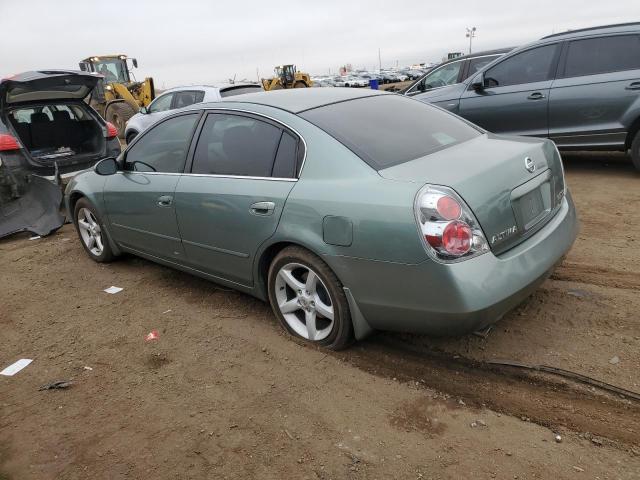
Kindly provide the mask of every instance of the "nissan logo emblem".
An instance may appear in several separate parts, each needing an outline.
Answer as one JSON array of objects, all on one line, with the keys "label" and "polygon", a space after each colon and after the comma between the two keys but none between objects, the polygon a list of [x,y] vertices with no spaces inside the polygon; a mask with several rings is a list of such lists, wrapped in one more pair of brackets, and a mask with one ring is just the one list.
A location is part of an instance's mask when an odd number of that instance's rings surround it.
[{"label": "nissan logo emblem", "polygon": [[529,157],[527,157],[523,160],[525,161],[525,166],[526,170],[532,173],[536,170],[536,166],[534,161]]}]

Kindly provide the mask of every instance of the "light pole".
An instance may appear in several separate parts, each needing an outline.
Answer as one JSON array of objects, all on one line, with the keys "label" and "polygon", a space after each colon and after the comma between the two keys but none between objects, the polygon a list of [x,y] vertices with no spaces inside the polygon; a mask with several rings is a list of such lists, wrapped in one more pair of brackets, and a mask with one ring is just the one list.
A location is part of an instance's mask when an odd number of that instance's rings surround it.
[{"label": "light pole", "polygon": [[471,54],[472,50],[472,41],[475,36],[476,29],[475,25],[474,27],[467,27],[466,30],[466,37],[469,38],[469,54]]}]

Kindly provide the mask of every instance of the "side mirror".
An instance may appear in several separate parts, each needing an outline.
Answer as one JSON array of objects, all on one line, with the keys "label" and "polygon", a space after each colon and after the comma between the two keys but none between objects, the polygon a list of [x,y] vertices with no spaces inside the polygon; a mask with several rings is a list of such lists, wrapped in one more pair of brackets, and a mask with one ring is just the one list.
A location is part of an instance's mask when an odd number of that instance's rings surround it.
[{"label": "side mirror", "polygon": [[132,63],[135,69],[136,68],[138,67],[138,63],[136,58],[134,58],[132,59]]},{"label": "side mirror", "polygon": [[79,65],[80,70],[84,72],[85,71],[89,71],[88,64],[87,62],[80,62]]},{"label": "side mirror", "polygon": [[95,172],[99,175],[106,176],[115,174],[118,170],[118,164],[116,159],[112,157],[108,157],[98,162],[95,167]]},{"label": "side mirror", "polygon": [[471,87],[476,91],[480,91],[484,90],[485,87],[485,83],[484,74],[480,73],[480,74],[476,76],[471,84]]},{"label": "side mirror", "polygon": [[139,113],[144,114],[148,114],[149,112],[147,108],[147,107],[144,107],[144,106],[139,109]]}]

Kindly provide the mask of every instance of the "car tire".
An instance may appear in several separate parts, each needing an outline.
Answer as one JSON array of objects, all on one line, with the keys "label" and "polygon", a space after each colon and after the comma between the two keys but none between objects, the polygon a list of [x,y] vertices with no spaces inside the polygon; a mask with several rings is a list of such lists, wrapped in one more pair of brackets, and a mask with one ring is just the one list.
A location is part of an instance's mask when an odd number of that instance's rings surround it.
[{"label": "car tire", "polygon": [[137,132],[130,132],[126,137],[126,142],[128,146],[136,137],[138,135]]},{"label": "car tire", "polygon": [[126,123],[136,112],[128,103],[121,101],[113,103],[108,106],[105,114],[106,120],[114,125],[118,132],[118,136],[120,139],[124,139]]},{"label": "car tire", "polygon": [[103,222],[94,205],[87,198],[81,198],[75,203],[73,221],[82,245],[84,249],[91,259],[99,263],[104,263],[112,261],[115,257],[110,245],[109,239]]},{"label": "car tire", "polygon": [[633,164],[636,169],[640,172],[640,130],[636,132],[631,144],[630,155],[631,153],[631,159]]},{"label": "car tire", "polygon": [[292,246],[284,249],[275,257],[270,266],[268,276],[268,285],[269,301],[275,314],[282,326],[289,334],[325,348],[333,350],[344,349],[354,341],[353,328],[347,299],[341,283],[328,265],[317,256],[302,247]]}]

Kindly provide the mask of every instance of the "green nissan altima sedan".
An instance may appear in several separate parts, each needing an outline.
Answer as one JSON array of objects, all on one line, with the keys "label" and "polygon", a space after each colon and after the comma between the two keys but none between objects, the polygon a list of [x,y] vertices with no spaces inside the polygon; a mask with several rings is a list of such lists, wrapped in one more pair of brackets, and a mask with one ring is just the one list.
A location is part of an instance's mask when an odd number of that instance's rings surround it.
[{"label": "green nissan altima sedan", "polygon": [[68,183],[65,199],[86,253],[95,261],[106,263],[125,251],[267,300],[288,333],[334,350],[379,329],[453,336],[481,329],[495,322],[534,291],[569,250],[579,231],[575,208],[565,182],[560,155],[551,140],[493,135],[443,110],[406,97],[370,90],[334,89],[299,89],[237,96],[218,103],[202,104],[174,112],[140,134],[117,159],[106,159]]}]

